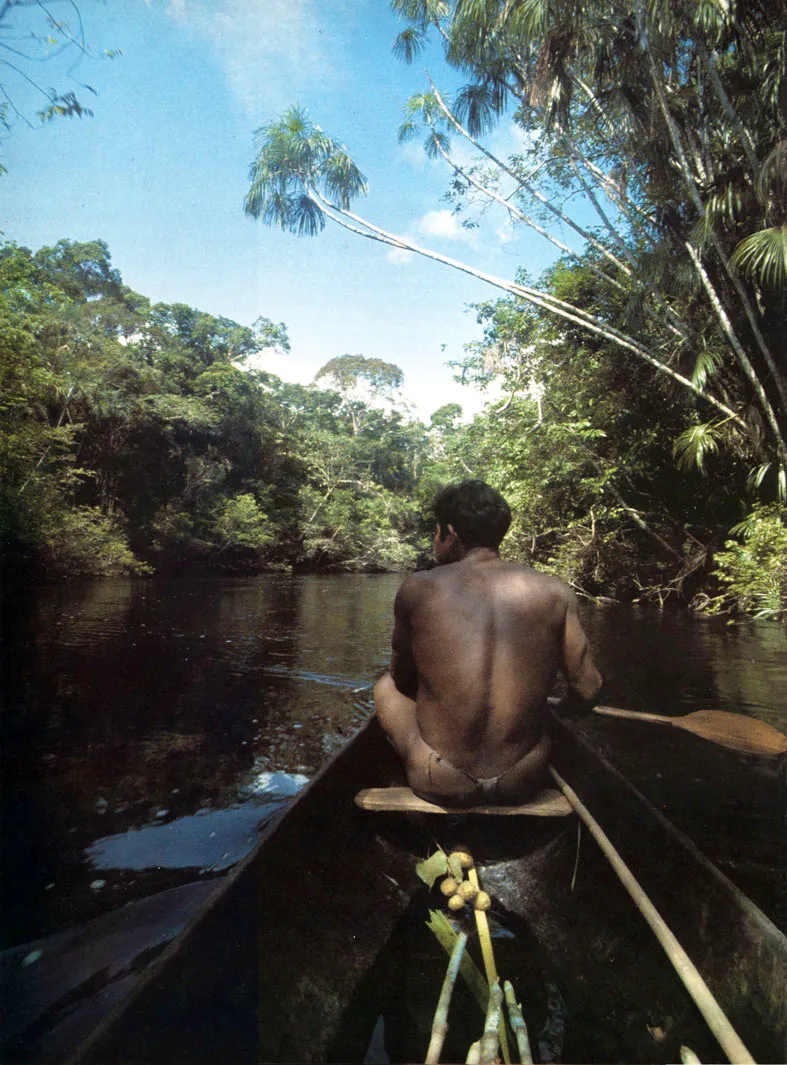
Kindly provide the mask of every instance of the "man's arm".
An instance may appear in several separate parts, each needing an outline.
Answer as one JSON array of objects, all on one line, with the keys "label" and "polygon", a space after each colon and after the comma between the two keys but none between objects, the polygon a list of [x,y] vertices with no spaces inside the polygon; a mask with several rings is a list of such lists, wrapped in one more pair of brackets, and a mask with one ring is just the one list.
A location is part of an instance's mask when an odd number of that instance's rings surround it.
[{"label": "man's arm", "polygon": [[412,577],[407,577],[399,589],[394,602],[394,627],[391,640],[392,652],[389,671],[398,690],[404,695],[415,701],[418,689],[418,675],[412,651],[410,618],[415,592],[415,582]]},{"label": "man's arm", "polygon": [[593,661],[588,641],[579,619],[576,596],[570,590],[565,619],[562,652],[562,671],[570,688],[558,707],[563,716],[577,716],[592,709],[604,681]]}]

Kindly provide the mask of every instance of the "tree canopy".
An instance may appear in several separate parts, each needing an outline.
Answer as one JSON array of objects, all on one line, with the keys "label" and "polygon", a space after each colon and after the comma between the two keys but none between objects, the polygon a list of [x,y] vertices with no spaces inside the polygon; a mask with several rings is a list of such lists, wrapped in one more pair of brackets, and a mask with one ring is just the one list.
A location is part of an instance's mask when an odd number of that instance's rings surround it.
[{"label": "tree canopy", "polygon": [[418,524],[409,496],[420,438],[395,411],[369,408],[345,391],[360,379],[387,394],[402,384],[399,368],[364,356],[339,357],[325,368],[334,390],[289,385],[248,365],[265,348],[289,349],[286,325],[261,317],[250,328],[182,304],[154,304],[125,286],[104,242],[62,242],[34,253],[10,243],[0,248],[0,354],[0,413],[4,427],[0,466],[0,520],[5,560],[27,558],[52,575],[163,572],[185,566],[214,570],[254,570],[266,566],[343,566],[347,568],[388,568],[414,561],[417,552],[401,538]]},{"label": "tree canopy", "polygon": [[[316,236],[328,220],[356,234],[469,273],[497,288],[497,297],[475,307],[485,334],[453,368],[461,381],[500,386],[503,395],[468,423],[456,405],[442,406],[425,426],[402,399],[400,367],[362,353],[334,355],[307,388],[254,369],[254,356],[268,347],[288,351],[287,326],[262,317],[249,327],[184,304],[157,304],[126,287],[104,241],[62,241],[34,252],[11,243],[0,246],[0,523],[4,562],[34,566],[49,575],[169,572],[183,567],[247,573],[263,568],[404,569],[425,561],[431,496],[445,481],[481,476],[505,491],[515,513],[506,553],[558,574],[587,596],[662,600],[671,595],[710,609],[740,608],[767,617],[784,613],[787,384],[783,331],[787,282],[787,0],[754,0],[592,0],[391,0],[404,25],[393,49],[411,62],[432,36],[463,86],[448,94],[434,76],[404,106],[401,139],[423,138],[426,152],[446,166],[446,196],[463,224],[473,226],[486,210],[554,245],[555,261],[537,280],[522,268],[506,279],[417,244],[355,213],[367,181],[347,150],[297,107],[259,129],[244,210],[267,224],[301,236]],[[520,149],[506,158],[495,154],[491,134],[503,122],[515,128]],[[0,28],[4,29],[25,0],[0,2]],[[53,21],[68,47],[80,47],[84,37]]]},{"label": "tree canopy", "polygon": [[[361,354],[335,356],[318,373],[319,385],[292,385],[253,367],[255,354],[271,344],[288,349],[287,327],[262,317],[250,327],[179,304],[155,304],[126,286],[103,241],[57,243],[34,252],[10,243],[0,247],[0,533],[3,565],[29,566],[49,577],[188,571],[248,573],[265,568],[355,570],[407,569],[428,562],[431,499],[441,485],[470,476],[485,478],[505,492],[516,515],[504,552],[561,576],[584,595],[661,599],[672,594],[716,608],[737,606],[768,616],[779,616],[784,569],[782,511],[775,505],[744,514],[740,494],[748,472],[745,459],[728,449],[706,455],[706,474],[693,467],[676,476],[670,441],[695,423],[691,403],[677,403],[666,382],[654,390],[647,364],[604,345],[578,327],[569,335],[537,307],[510,296],[476,307],[485,335],[455,370],[467,382],[503,381],[505,395],[468,423],[457,404],[442,405],[425,426],[401,400],[402,371],[396,366]],[[596,297],[593,272],[559,262],[544,281],[555,291],[591,303]],[[713,551],[721,552],[714,578]]]},{"label": "tree canopy", "polygon": [[[780,336],[787,285],[787,204],[785,178],[785,4],[671,0],[657,5],[603,0],[580,5],[544,0],[393,0],[392,7],[407,23],[393,47],[405,61],[413,60],[431,34],[442,44],[446,61],[468,80],[450,97],[433,81],[407,104],[400,134],[404,140],[423,133],[427,152],[446,161],[454,206],[468,220],[476,208],[497,207],[512,224],[530,228],[555,245],[582,277],[584,300],[556,286],[554,274],[538,287],[518,278],[497,278],[387,231],[353,212],[353,202],[366,191],[366,181],[344,147],[331,139],[299,108],[260,129],[245,208],[251,215],[301,235],[316,235],[327,219],[368,238],[415,252],[486,280],[556,320],[565,337],[579,332],[614,352],[625,365],[631,356],[645,364],[692,413],[693,420],[673,441],[682,464],[702,468],[705,457],[723,448],[745,458],[752,486],[774,499],[787,496],[787,380]],[[498,158],[488,147],[488,134],[499,121],[515,123],[528,149],[510,158]],[[585,245],[577,252],[554,236],[554,219],[575,233]],[[581,221],[589,208],[596,224]]]}]

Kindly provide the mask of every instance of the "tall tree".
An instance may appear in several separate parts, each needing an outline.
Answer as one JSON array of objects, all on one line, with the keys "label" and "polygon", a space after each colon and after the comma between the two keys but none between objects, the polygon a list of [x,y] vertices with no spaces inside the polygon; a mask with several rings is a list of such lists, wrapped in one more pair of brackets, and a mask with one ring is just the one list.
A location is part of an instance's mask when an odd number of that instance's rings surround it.
[{"label": "tall tree", "polygon": [[[691,399],[697,410],[695,431],[679,445],[689,461],[724,442],[747,449],[755,480],[783,495],[787,490],[787,385],[778,323],[783,314],[784,289],[777,289],[787,238],[779,167],[785,124],[785,4],[691,3],[686,0],[628,4],[612,0],[576,5],[553,0],[394,0],[393,8],[410,22],[395,45],[405,59],[413,58],[433,31],[443,43],[447,61],[470,79],[451,99],[433,84],[408,105],[403,137],[425,128],[427,151],[449,165],[458,209],[475,202],[497,206],[514,224],[531,227],[556,244],[547,219],[556,217],[585,240],[585,250],[572,254],[593,272],[601,290],[614,296],[615,315],[601,304],[595,312],[544,287],[495,277],[388,232],[352,212],[353,200],[366,191],[365,180],[342,146],[333,141],[297,109],[258,131],[258,151],[245,204],[248,213],[301,235],[318,233],[327,218],[365,237],[416,252],[470,273],[641,360]],[[496,122],[507,116],[527,132],[531,150],[508,160],[495,157],[484,140]],[[590,228],[566,207],[580,200],[596,214],[597,226]],[[475,166],[451,151],[456,137],[478,154]]]},{"label": "tall tree", "polygon": [[330,360],[319,370],[314,379],[315,383],[322,382],[335,389],[342,396],[346,410],[350,417],[354,435],[360,431],[365,413],[369,407],[402,404],[401,389],[404,378],[402,370],[396,365],[377,358],[371,358],[360,355],[343,354]]}]

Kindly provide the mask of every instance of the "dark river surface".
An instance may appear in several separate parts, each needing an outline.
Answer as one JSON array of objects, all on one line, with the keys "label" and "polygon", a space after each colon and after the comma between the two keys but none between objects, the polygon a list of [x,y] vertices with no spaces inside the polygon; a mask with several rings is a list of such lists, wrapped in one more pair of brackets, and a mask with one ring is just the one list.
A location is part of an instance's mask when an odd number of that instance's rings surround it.
[{"label": "dark river surface", "polygon": [[[4,782],[2,827],[3,950],[84,923],[131,901],[221,874],[250,849],[261,824],[345,741],[367,714],[352,691],[370,683],[387,664],[393,599],[400,576],[311,576],[267,575],[255,578],[110,581],[40,587],[15,596],[5,634]],[[744,713],[787,729],[787,662],[784,627],[768,622],[734,625],[677,611],[583,605],[583,618],[606,682],[605,703],[674,715],[709,706]],[[734,878],[778,919],[784,850],[784,761],[737,755],[671,729],[594,717],[587,725],[607,753]]]}]

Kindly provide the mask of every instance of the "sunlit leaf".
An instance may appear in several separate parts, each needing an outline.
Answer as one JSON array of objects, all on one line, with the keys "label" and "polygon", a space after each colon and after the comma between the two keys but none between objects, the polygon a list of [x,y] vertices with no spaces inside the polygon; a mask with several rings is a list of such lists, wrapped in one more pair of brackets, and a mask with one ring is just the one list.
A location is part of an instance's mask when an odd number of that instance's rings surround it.
[{"label": "sunlit leaf", "polygon": [[777,226],[752,234],[737,245],[731,258],[746,275],[764,285],[777,290],[787,291],[787,226]]},{"label": "sunlit leaf", "polygon": [[723,363],[723,354],[713,347],[705,346],[698,351],[692,373],[692,382],[699,388],[703,388],[714,375],[716,371]]},{"label": "sunlit leaf", "polygon": [[[460,966],[460,972],[483,1013],[486,1012],[489,990],[488,982],[477,967],[470,954],[466,951],[463,956]],[[452,927],[445,914],[441,911],[429,910],[430,918],[427,922],[427,926],[450,957],[458,934]]]},{"label": "sunlit leaf", "polygon": [[456,854],[452,854],[447,858],[447,863],[450,874],[455,880],[460,881],[462,880],[464,875],[460,857]]},{"label": "sunlit leaf", "polygon": [[707,455],[714,454],[718,451],[718,426],[711,423],[707,423],[699,425],[692,426],[679,435],[673,447],[673,454],[676,459],[678,467],[684,469],[690,469],[695,468],[701,472],[705,472],[704,463]]},{"label": "sunlit leaf", "polygon": [[431,889],[437,879],[448,874],[448,865],[446,853],[440,850],[416,865],[416,872],[420,879]]}]

